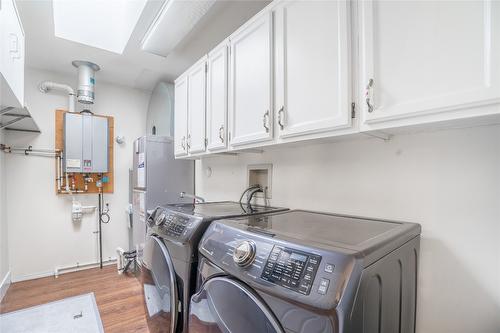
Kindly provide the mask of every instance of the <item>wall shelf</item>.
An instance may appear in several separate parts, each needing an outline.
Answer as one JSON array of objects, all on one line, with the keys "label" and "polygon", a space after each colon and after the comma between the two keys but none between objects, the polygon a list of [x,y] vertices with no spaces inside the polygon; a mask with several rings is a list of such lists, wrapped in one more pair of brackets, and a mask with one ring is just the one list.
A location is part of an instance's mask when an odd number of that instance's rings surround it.
[{"label": "wall shelf", "polygon": [[16,131],[29,132],[40,133],[40,130],[26,107],[21,108],[9,107],[5,107],[0,110],[0,129]]}]

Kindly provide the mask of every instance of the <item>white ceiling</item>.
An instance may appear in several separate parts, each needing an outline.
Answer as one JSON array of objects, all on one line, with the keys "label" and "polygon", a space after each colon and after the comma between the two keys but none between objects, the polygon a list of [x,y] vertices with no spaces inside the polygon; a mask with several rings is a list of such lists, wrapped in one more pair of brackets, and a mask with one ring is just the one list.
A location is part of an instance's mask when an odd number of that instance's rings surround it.
[{"label": "white ceiling", "polygon": [[166,58],[144,52],[140,48],[140,43],[146,31],[162,4],[164,0],[149,0],[145,7],[128,43],[122,55],[63,39],[54,36],[54,29],[52,5],[52,0],[16,0],[26,37],[26,66],[43,69],[65,74],[74,74],[76,80],[76,69],[70,64],[74,60],[85,60],[93,62],[99,65],[102,69],[96,75],[96,80],[118,84],[151,91],[158,81],[172,81],[192,64],[220,42],[261,9],[267,5],[270,1],[251,0],[247,1],[237,0],[229,1],[219,0],[201,20],[188,35]]}]

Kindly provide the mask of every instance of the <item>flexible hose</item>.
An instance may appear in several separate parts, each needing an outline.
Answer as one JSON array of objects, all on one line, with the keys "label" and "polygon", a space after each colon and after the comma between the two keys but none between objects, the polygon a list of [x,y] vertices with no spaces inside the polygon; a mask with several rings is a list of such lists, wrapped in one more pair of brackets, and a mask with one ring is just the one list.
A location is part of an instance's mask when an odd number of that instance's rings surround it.
[{"label": "flexible hose", "polygon": [[253,189],[260,188],[260,186],[258,185],[253,185],[249,186],[247,189],[246,188],[243,192],[240,197],[239,202],[241,205],[242,201],[242,200],[245,194],[249,191]]}]

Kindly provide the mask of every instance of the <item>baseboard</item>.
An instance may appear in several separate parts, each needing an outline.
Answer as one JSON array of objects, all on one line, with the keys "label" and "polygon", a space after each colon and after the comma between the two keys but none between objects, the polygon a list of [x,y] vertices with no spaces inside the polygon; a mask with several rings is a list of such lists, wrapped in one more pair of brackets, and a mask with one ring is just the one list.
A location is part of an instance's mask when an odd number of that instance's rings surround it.
[{"label": "baseboard", "polygon": [[11,283],[11,275],[10,271],[8,271],[2,280],[0,286],[0,302],[2,301]]},{"label": "baseboard", "polygon": [[[94,262],[78,265],[62,267],[57,267],[57,270],[55,270],[35,273],[31,274],[27,274],[19,276],[12,276],[11,282],[19,282],[36,279],[48,277],[56,277],[56,271],[57,271],[57,275],[60,275],[73,272],[94,268],[99,266],[99,262]],[[104,261],[103,264],[105,266],[113,264],[116,264],[116,258],[111,258],[111,259]]]},{"label": "baseboard", "polygon": [[47,271],[45,272],[41,272],[29,274],[27,274],[19,276],[12,276],[12,283],[20,282],[30,280],[47,277],[55,275],[53,271]]}]

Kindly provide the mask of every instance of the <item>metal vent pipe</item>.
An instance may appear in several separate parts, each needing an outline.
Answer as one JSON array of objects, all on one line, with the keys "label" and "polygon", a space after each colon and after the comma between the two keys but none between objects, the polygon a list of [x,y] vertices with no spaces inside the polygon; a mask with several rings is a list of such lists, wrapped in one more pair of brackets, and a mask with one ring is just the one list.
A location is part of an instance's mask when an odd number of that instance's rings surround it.
[{"label": "metal vent pipe", "polygon": [[85,104],[93,104],[95,96],[94,94],[95,78],[95,72],[100,70],[100,67],[96,64],[91,62],[78,60],[72,62],[73,66],[77,67],[78,71],[78,77],[77,98],[78,102]]}]

